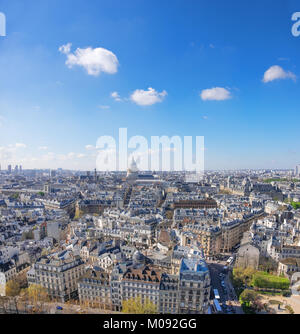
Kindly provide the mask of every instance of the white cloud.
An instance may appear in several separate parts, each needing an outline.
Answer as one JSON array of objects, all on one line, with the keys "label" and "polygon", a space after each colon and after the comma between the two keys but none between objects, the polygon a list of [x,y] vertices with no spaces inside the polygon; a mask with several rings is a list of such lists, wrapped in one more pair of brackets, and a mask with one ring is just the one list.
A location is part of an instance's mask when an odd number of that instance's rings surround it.
[{"label": "white cloud", "polygon": [[90,145],[86,145],[85,148],[87,150],[93,150],[96,148],[94,146]]},{"label": "white cloud", "polygon": [[26,153],[26,150],[21,150],[17,148],[16,144],[11,144],[6,146],[0,146],[0,157],[1,165],[3,166],[11,164],[12,165],[23,165],[23,168],[27,169],[28,168],[32,169],[37,168],[49,168],[54,169],[60,167],[68,169],[76,169],[87,170],[95,168],[95,163],[96,159],[91,153],[97,151],[95,150],[88,154],[80,153],[73,153],[59,154],[52,152],[43,152],[38,156],[33,156],[30,154]]},{"label": "white cloud", "polygon": [[77,155],[73,152],[71,152],[67,154],[67,157],[71,159],[72,159]]},{"label": "white cloud", "polygon": [[286,71],[281,67],[277,65],[273,65],[275,66],[272,66],[264,73],[263,82],[266,83],[276,80],[285,79],[289,79],[296,80],[296,75],[293,73],[289,71]]},{"label": "white cloud", "polygon": [[206,101],[207,100],[214,100],[218,101],[227,100],[232,98],[230,91],[224,88],[220,87],[214,87],[216,88],[207,89],[203,90],[200,95],[202,99],[202,100]]},{"label": "white cloud", "polygon": [[131,96],[130,98],[131,100],[132,101],[138,105],[143,106],[147,106],[162,102],[167,95],[167,93],[165,90],[160,93],[158,92],[154,89],[150,87],[148,90],[135,90]]},{"label": "white cloud", "polygon": [[111,95],[111,96],[115,101],[119,102],[123,101],[122,100],[118,92],[114,91],[116,92],[112,92]]},{"label": "white cloud", "polygon": [[40,149],[38,150],[44,151],[48,150],[48,147],[46,146],[41,146],[37,148]]},{"label": "white cloud", "polygon": [[15,146],[17,148],[26,148],[26,145],[23,143],[16,143]]},{"label": "white cloud", "polygon": [[70,53],[71,49],[72,43],[68,43],[64,45],[63,44],[60,48],[59,46],[59,51],[64,54],[66,54],[66,55]]},{"label": "white cloud", "polygon": [[64,45],[59,48],[59,51],[67,56],[66,64],[70,69],[74,66],[81,66],[86,70],[89,75],[96,76],[100,75],[102,71],[109,74],[114,74],[117,72],[119,63],[117,58],[115,54],[108,50],[103,48],[94,48],[89,47],[84,49],[77,48],[75,52],[71,54],[71,43],[67,43],[69,44]]},{"label": "white cloud", "polygon": [[0,146],[0,160],[7,160],[5,161],[11,160],[10,163],[12,163],[12,159],[14,161],[21,160],[21,157],[24,153],[25,152],[21,149],[25,149],[27,147],[25,144],[21,143],[17,143],[15,144],[10,144],[6,146]]}]

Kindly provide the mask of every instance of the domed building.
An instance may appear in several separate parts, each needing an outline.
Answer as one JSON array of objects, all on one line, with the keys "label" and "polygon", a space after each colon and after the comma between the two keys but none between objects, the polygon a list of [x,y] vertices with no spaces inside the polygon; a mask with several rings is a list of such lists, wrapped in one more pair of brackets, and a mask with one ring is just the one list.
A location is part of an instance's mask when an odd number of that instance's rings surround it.
[{"label": "domed building", "polygon": [[126,181],[129,183],[138,185],[142,185],[157,184],[162,183],[162,181],[158,176],[156,173],[146,174],[145,172],[141,173],[138,168],[136,162],[134,158],[132,158],[132,161],[129,168],[128,167]]},{"label": "domed building", "polygon": [[133,258],[133,262],[137,264],[140,263],[144,263],[145,261],[145,257],[141,252],[137,251],[133,254],[132,260]]},{"label": "domed building", "polygon": [[130,166],[127,171],[127,180],[132,181],[134,182],[138,177],[138,175],[139,171],[135,160],[134,159],[133,157],[132,160],[132,161]]}]

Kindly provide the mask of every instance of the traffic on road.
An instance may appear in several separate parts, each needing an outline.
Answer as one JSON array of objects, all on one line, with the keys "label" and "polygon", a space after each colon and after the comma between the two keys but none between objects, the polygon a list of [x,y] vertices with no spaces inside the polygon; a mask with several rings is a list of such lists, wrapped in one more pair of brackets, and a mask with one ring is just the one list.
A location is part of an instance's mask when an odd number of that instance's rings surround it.
[{"label": "traffic on road", "polygon": [[220,259],[212,261],[208,261],[208,265],[210,272],[212,288],[211,291],[212,309],[213,313],[233,314],[237,313],[242,314],[243,312],[239,303],[236,295],[229,278],[229,273],[231,269],[231,266],[234,260],[234,256],[225,256]]}]

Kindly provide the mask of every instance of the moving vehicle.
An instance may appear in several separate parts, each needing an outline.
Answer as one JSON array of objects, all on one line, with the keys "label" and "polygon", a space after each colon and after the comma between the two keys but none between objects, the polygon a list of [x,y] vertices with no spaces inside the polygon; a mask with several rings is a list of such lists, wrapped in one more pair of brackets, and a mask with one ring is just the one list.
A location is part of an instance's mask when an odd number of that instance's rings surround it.
[{"label": "moving vehicle", "polygon": [[220,297],[219,293],[217,289],[215,289],[213,290],[215,297],[215,299],[219,300],[220,298]]},{"label": "moving vehicle", "polygon": [[222,310],[222,309],[220,305],[218,300],[216,299],[214,299],[213,304],[213,309],[215,313],[223,313]]}]

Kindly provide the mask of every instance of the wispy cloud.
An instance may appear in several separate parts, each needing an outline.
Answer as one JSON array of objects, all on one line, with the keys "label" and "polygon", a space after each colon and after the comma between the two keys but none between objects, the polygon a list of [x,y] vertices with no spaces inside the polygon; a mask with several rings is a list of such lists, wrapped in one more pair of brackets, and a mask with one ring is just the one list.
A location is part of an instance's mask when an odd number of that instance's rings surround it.
[{"label": "wispy cloud", "polygon": [[16,143],[15,146],[17,148],[26,148],[26,144],[22,143]]},{"label": "wispy cloud", "polygon": [[27,147],[24,143],[16,143],[14,144],[10,144],[6,146],[0,146],[0,159],[3,160],[14,159],[20,152],[22,155],[23,150]]},{"label": "wispy cloud", "polygon": [[98,108],[102,110],[109,110],[110,108],[110,106],[106,105],[99,105]]},{"label": "wispy cloud", "polygon": [[290,61],[290,58],[284,57],[279,57],[278,60],[281,61]]},{"label": "wispy cloud", "polygon": [[118,92],[116,91],[115,91],[110,94],[110,95],[115,101],[119,102],[123,101],[122,100]]},{"label": "wispy cloud", "polygon": [[71,51],[71,49],[72,43],[68,43],[59,47],[59,51],[63,54],[64,54],[68,55]]},{"label": "wispy cloud", "polygon": [[85,149],[89,151],[97,149],[92,145],[87,145],[86,144]]}]

